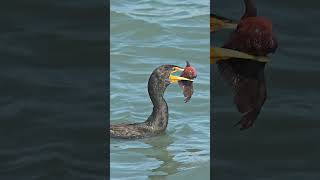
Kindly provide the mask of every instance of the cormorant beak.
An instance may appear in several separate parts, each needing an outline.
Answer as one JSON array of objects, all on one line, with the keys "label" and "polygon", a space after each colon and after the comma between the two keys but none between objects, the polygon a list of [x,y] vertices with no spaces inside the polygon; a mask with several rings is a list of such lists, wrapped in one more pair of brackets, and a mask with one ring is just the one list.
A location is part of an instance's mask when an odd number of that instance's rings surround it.
[{"label": "cormorant beak", "polygon": [[182,68],[178,67],[174,67],[172,71],[171,70],[169,78],[170,82],[171,83],[177,83],[179,81],[184,80],[188,81],[192,81],[194,80],[183,77],[172,75],[173,73],[178,72],[182,72],[185,70]]},{"label": "cormorant beak", "polygon": [[215,32],[222,29],[236,29],[236,28],[238,24],[238,22],[234,21],[233,20],[218,16],[214,15],[215,14],[210,14],[210,32]]},{"label": "cormorant beak", "polygon": [[230,49],[225,48],[213,47],[215,48],[210,48],[210,63],[213,64],[217,62],[218,61],[224,60],[228,60],[232,58],[233,58],[256,61],[265,63],[269,62],[269,58],[266,56],[256,56],[252,55],[242,52]]}]

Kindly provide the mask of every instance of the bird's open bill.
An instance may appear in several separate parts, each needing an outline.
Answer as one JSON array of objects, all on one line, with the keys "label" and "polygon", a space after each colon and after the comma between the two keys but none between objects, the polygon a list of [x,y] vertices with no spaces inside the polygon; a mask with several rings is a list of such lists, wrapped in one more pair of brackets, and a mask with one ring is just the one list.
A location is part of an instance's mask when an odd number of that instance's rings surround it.
[{"label": "bird's open bill", "polygon": [[172,74],[179,71],[182,72],[185,70],[183,68],[175,67],[173,71],[170,73],[170,78],[169,76],[170,80],[170,83],[177,83],[179,81],[184,80],[189,81],[193,81],[193,80],[188,78],[172,75]]},{"label": "bird's open bill", "polygon": [[269,58],[265,56],[256,56],[252,55],[242,52],[230,49],[217,47],[213,47],[215,48],[210,48],[210,63],[213,64],[217,62],[217,61],[228,60],[232,59],[233,58],[248,60],[256,61],[265,63],[269,62]]},{"label": "bird's open bill", "polygon": [[221,29],[236,29],[236,28],[238,24],[238,22],[219,16],[212,14],[210,14],[210,32],[214,32],[217,31]]},{"label": "bird's open bill", "polygon": [[173,83],[177,83],[177,82],[182,80],[191,81],[195,81],[191,79],[178,76],[170,75],[170,82]]}]

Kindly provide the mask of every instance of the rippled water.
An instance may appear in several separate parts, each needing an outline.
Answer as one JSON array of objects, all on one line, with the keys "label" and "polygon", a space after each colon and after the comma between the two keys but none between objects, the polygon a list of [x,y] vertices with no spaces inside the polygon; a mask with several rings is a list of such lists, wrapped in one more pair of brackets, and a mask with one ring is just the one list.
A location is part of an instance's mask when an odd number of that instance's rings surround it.
[{"label": "rippled water", "polygon": [[[238,179],[251,180],[259,179],[264,180],[275,179],[287,180],[304,179],[313,180],[320,179],[319,162],[320,158],[319,154],[320,146],[318,142],[320,123],[318,116],[320,99],[318,94],[319,90],[320,56],[319,46],[320,40],[320,24],[315,22],[315,18],[320,16],[319,8],[320,2],[310,0],[302,1],[269,1],[255,0],[259,14],[267,17],[273,21],[280,47],[266,68],[266,74],[268,93],[268,98],[253,128],[241,132],[233,126],[241,117],[233,104],[230,88],[222,80],[215,67],[212,79],[214,86],[212,96],[214,97],[213,106],[215,122],[215,158],[213,166],[214,170],[213,178],[228,180]],[[226,0],[215,0],[212,5],[212,9],[215,13],[236,19],[241,17],[243,9],[242,1]],[[222,45],[231,31],[217,33],[211,38],[215,46]]]},{"label": "rippled water", "polygon": [[111,123],[132,122],[142,122],[148,117],[152,110],[152,106],[147,94],[147,82],[152,70],[163,64],[170,64],[185,66],[185,60],[189,60],[198,70],[198,76],[194,85],[195,92],[190,102],[186,104],[182,102],[184,98],[178,85],[171,85],[166,89],[165,97],[169,107],[169,124],[165,135],[139,140],[111,140],[111,179],[176,179],[183,177],[187,179],[195,179],[189,175],[198,173],[200,179],[209,179],[210,154],[209,87],[210,77],[209,56],[209,0],[193,1],[164,1],[140,0],[136,1],[124,0],[111,0],[111,87],[110,91],[111,97]]},{"label": "rippled water", "polygon": [[105,136],[104,131],[106,115],[105,111],[106,105],[106,75],[105,56],[106,40],[105,35],[104,14],[103,4],[96,1],[78,1],[58,2],[54,0],[42,1],[35,0],[25,1],[2,1],[0,9],[2,13],[1,17],[0,50],[1,62],[0,79],[1,83],[0,136],[1,143],[0,147],[0,180],[42,180],[99,179],[105,178],[106,161],[103,157],[105,156]]}]

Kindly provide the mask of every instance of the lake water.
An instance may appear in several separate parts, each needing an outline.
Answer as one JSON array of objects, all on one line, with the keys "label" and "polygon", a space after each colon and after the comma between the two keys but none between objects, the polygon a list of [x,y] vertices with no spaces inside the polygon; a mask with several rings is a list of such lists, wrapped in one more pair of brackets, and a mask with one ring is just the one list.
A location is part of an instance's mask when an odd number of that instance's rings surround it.
[{"label": "lake water", "polygon": [[[213,167],[214,171],[213,177],[217,179],[230,180],[236,179],[251,180],[299,180],[304,179],[313,180],[320,179],[319,157],[320,145],[317,139],[320,137],[320,123],[318,115],[320,98],[318,94],[320,90],[319,80],[320,66],[320,53],[319,49],[320,37],[320,24],[316,22],[316,17],[320,16],[319,8],[320,2],[312,0],[298,1],[291,1],[287,0],[281,1],[272,0],[268,1],[255,0],[258,10],[258,14],[267,17],[273,21],[279,44],[276,54],[272,56],[272,60],[266,67],[266,74],[268,98],[255,124],[251,129],[240,132],[238,128],[232,127],[241,117],[233,104],[231,90],[217,72],[217,68],[213,66],[212,80],[213,84],[212,95],[214,97],[213,106],[215,125],[215,150]],[[236,1],[232,0],[214,0],[211,9],[217,14],[239,20],[243,12],[243,0]],[[230,33],[230,31],[216,33],[211,37],[214,46],[221,46]]]},{"label": "lake water", "polygon": [[152,111],[152,105],[147,92],[147,84],[149,76],[154,69],[163,64],[172,64],[184,67],[187,59],[198,71],[198,76],[194,84],[194,94],[190,102],[185,105],[183,95],[178,85],[170,85],[165,92],[165,98],[169,107],[169,123],[165,135],[138,140],[125,140],[111,139],[110,150],[111,148],[110,163],[111,179],[117,180],[124,179],[176,179],[183,178],[184,180],[193,179],[196,173],[199,179],[209,179],[210,159],[210,110],[209,106],[210,96],[209,88],[210,84],[209,49],[210,40],[209,35],[209,0],[193,1],[189,0],[179,1],[164,1],[140,0],[136,1],[124,0],[111,0],[111,50],[111,80],[110,98],[111,102],[110,112],[112,124],[124,122],[140,122],[145,121]]}]

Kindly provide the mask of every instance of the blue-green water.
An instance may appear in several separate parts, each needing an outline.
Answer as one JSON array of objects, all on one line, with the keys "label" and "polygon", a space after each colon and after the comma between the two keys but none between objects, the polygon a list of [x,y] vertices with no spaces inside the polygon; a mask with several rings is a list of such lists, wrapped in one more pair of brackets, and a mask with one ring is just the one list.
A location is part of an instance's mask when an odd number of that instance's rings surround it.
[{"label": "blue-green water", "polygon": [[170,64],[185,66],[185,60],[189,60],[198,70],[198,76],[194,84],[194,94],[190,102],[185,105],[183,95],[178,85],[171,85],[166,89],[165,97],[169,107],[169,124],[165,135],[133,141],[111,139],[110,169],[111,179],[195,179],[189,174],[198,174],[198,179],[209,179],[210,159],[210,110],[209,106],[210,96],[209,90],[210,84],[209,49],[210,40],[209,25],[209,0],[193,1],[189,0],[181,1],[163,1],[140,0],[136,1],[124,0],[111,0],[111,23],[111,85],[110,89],[111,99],[111,123],[132,122],[141,122],[146,120],[153,109],[147,93],[147,82],[152,70],[163,64]]}]

